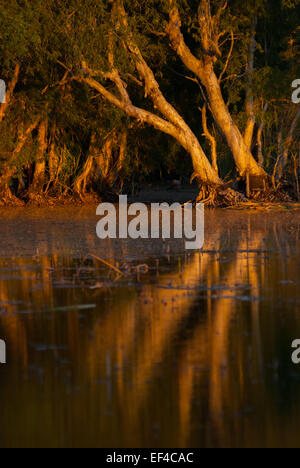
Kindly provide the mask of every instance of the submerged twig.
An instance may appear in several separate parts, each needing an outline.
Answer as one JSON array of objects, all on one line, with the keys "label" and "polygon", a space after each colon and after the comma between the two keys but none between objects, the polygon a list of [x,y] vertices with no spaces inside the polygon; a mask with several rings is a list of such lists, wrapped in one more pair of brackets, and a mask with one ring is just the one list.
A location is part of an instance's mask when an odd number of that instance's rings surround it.
[{"label": "submerged twig", "polygon": [[119,275],[124,276],[124,273],[119,269],[113,265],[99,257],[92,254],[90,254],[90,258],[91,257],[99,261],[105,265],[112,269],[119,274]]}]

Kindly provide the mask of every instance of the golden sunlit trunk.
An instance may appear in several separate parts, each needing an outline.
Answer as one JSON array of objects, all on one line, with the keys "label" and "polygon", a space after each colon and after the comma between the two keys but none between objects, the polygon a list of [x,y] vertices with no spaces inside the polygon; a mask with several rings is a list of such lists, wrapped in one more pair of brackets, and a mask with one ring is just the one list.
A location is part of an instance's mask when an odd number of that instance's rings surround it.
[{"label": "golden sunlit trunk", "polygon": [[[249,175],[259,177],[266,178],[267,176],[263,168],[259,166],[249,150],[241,133],[231,116],[228,108],[225,103],[222,93],[220,82],[217,77],[214,70],[214,65],[216,57],[220,55],[217,45],[212,43],[209,32],[209,24],[205,21],[201,21],[201,39],[204,52],[204,57],[200,59],[194,56],[186,44],[181,29],[181,18],[175,0],[169,0],[169,12],[170,22],[167,30],[170,38],[171,45],[174,50],[188,69],[198,77],[206,91],[213,116],[215,120],[225,137],[234,158],[236,167],[240,175],[249,180]],[[213,44],[214,48],[210,50]],[[211,17],[209,16],[211,22]]]},{"label": "golden sunlit trunk", "polygon": [[249,150],[242,135],[237,126],[234,122],[226,105],[223,98],[219,82],[214,72],[212,64],[210,64],[204,69],[203,82],[206,89],[211,107],[214,118],[225,136],[234,158],[237,169],[240,175],[244,177],[248,174],[255,176],[267,177],[263,168],[259,166]]},{"label": "golden sunlit trunk", "polygon": [[248,76],[248,86],[246,96],[246,112],[248,120],[246,126],[244,138],[246,145],[251,153],[252,148],[253,136],[256,122],[254,108],[253,85],[254,62],[255,56],[255,52],[257,45],[255,37],[256,31],[257,18],[255,18],[254,25],[254,30],[253,35],[250,42],[249,49],[249,53],[247,70]]},{"label": "golden sunlit trunk", "polygon": [[43,190],[45,183],[46,159],[47,141],[47,137],[48,125],[47,120],[42,120],[39,126],[38,135],[38,146],[32,184],[30,188],[30,198],[34,198],[43,194]]}]

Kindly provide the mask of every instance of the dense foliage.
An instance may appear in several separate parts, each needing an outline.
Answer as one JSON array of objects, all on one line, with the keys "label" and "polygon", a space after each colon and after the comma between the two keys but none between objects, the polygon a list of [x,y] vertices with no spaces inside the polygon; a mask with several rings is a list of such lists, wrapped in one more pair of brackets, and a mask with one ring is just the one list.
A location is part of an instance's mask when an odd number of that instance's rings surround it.
[{"label": "dense foliage", "polygon": [[[108,198],[121,191],[134,191],[143,183],[157,183],[180,178],[188,184],[192,176],[205,189],[203,196],[226,181],[236,191],[241,191],[252,197],[262,197],[264,193],[287,192],[290,197],[299,199],[300,117],[299,104],[292,103],[292,82],[299,77],[300,0],[177,0],[75,0],[10,0],[0,4],[0,77],[7,85],[6,103],[0,104],[0,203],[40,202],[76,196],[85,201],[91,193]],[[179,46],[179,37],[184,37],[184,45],[203,70],[198,74],[188,63]],[[215,105],[232,120],[235,139],[242,137],[244,154],[237,154],[242,140],[232,141],[230,130],[222,125],[222,117]],[[258,174],[265,183],[257,189],[248,178]]]}]

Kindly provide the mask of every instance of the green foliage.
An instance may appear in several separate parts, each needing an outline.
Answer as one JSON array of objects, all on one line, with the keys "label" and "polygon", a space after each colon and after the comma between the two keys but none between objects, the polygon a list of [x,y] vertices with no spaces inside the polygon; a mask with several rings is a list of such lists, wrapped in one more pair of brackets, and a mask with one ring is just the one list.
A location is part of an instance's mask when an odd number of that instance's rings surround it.
[{"label": "green foliage", "polygon": [[[86,72],[81,68],[84,61],[91,70],[105,72],[109,70],[108,55],[110,33],[113,23],[111,15],[112,2],[107,0],[10,0],[0,3],[0,77],[9,83],[17,63],[21,68],[18,83],[4,120],[0,124],[0,167],[4,167],[17,144],[20,132],[36,119],[47,118],[49,122],[49,132],[54,123],[56,128],[55,143],[62,162],[60,180],[61,185],[71,187],[86,160],[92,134],[96,135],[97,145],[101,148],[111,130],[129,128],[128,153],[126,161],[126,178],[141,181],[154,178],[184,175],[188,181],[192,171],[191,164],[186,162],[183,150],[171,139],[139,124],[132,125],[132,121],[121,111],[111,105],[85,85],[72,79]],[[300,77],[299,62],[299,0],[231,0],[221,16],[219,27],[222,34],[220,41],[222,56],[217,59],[215,69],[219,76],[226,68],[221,81],[223,94],[231,112],[242,130],[246,122],[245,97],[248,84],[247,67],[250,41],[253,35],[253,25],[257,17],[255,64],[252,78],[257,122],[265,121],[267,147],[264,152],[272,159],[276,158],[278,130],[282,127],[286,136],[294,110],[288,112],[290,120],[286,122],[282,116],[289,104],[291,92],[290,85],[293,80]],[[199,138],[208,154],[211,149],[202,135],[201,112],[205,96],[199,84],[188,79],[192,77],[172,51],[165,33],[168,22],[168,2],[164,0],[124,0],[132,33],[168,101],[178,110]],[[112,36],[115,65],[118,69],[134,104],[157,113],[149,99],[145,97],[144,87],[139,85],[140,78],[123,40],[126,33],[121,26]],[[196,56],[202,57],[198,14],[199,0],[178,0],[182,18],[182,29],[187,43]],[[17,176],[34,163],[36,151],[36,136],[34,132],[15,161]],[[221,172],[224,176],[233,167],[229,161],[229,153],[218,130],[214,127],[220,158]],[[112,84],[100,72],[94,77],[112,92],[117,93]],[[220,6],[220,0],[211,0],[211,13],[215,13]],[[213,119],[209,113],[208,120],[209,129],[213,129]],[[265,115],[262,110],[266,102],[271,103]]]}]

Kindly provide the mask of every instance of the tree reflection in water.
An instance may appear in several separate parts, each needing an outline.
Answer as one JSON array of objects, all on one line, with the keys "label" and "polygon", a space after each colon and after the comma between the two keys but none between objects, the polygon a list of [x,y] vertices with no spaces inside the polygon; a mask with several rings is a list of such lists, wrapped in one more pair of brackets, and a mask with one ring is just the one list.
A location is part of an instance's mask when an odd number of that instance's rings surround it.
[{"label": "tree reflection in water", "polygon": [[[291,342],[300,336],[299,303],[299,214],[258,214],[212,211],[207,213],[205,251],[187,255],[175,240],[168,251],[167,243],[109,242],[100,245],[93,233],[94,217],[89,210],[69,213],[63,214],[55,211],[49,219],[35,212],[27,215],[25,234],[12,231],[17,214],[13,214],[1,231],[4,248],[0,247],[0,337],[7,341],[8,364],[0,369],[1,379],[0,439],[2,446],[102,446],[106,447],[298,446],[297,429],[300,413],[298,368],[291,364]],[[135,275],[115,281],[109,270],[94,259],[86,259],[87,252],[100,255],[115,263],[148,263],[151,271],[139,277]],[[96,305],[88,310],[77,309],[84,304]]]}]

